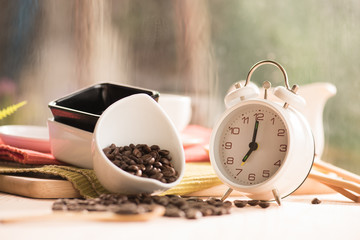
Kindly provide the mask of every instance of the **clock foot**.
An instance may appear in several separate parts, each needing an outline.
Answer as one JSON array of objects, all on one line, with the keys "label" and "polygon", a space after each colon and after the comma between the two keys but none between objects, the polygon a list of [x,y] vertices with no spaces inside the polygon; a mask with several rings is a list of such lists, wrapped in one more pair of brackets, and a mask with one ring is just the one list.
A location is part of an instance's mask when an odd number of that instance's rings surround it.
[{"label": "clock foot", "polygon": [[280,207],[281,205],[281,199],[278,191],[275,187],[272,191],[272,192],[274,196],[275,200]]},{"label": "clock foot", "polygon": [[230,195],[233,190],[232,188],[228,188],[228,189],[224,194],[221,199],[222,202]]}]

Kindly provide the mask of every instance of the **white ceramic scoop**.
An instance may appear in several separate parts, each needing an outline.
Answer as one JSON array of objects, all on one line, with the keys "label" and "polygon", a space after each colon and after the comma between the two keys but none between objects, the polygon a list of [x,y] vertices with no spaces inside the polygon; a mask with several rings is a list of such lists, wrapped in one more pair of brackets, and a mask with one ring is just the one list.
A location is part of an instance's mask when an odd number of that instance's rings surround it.
[{"label": "white ceramic scoop", "polygon": [[[96,175],[103,186],[108,190],[112,192],[127,194],[148,193],[161,192],[171,188],[178,184],[183,177],[185,164],[185,158],[181,140],[178,131],[168,116],[160,106],[150,96],[143,94],[136,94],[122,99],[116,102],[107,108],[100,117],[95,128],[92,141],[92,148],[93,164]],[[169,150],[172,157],[172,163],[179,175],[178,179],[174,182],[170,183],[163,183],[157,180],[143,177],[135,176],[119,168],[108,159],[103,152],[103,149],[113,143],[117,146],[125,146],[131,144],[138,144],[157,145],[162,149]]]}]

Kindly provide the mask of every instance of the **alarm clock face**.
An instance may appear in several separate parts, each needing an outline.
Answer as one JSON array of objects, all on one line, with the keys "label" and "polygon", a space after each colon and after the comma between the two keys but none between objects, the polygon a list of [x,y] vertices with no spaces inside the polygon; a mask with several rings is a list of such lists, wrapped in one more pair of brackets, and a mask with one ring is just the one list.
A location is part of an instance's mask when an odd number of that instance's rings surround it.
[{"label": "alarm clock face", "polygon": [[279,111],[272,106],[263,102],[252,101],[253,102],[232,108],[222,121],[217,130],[217,136],[215,137],[214,150],[217,166],[227,180],[242,186],[250,186],[262,183],[270,179],[283,165],[288,151],[289,141],[287,125]]}]

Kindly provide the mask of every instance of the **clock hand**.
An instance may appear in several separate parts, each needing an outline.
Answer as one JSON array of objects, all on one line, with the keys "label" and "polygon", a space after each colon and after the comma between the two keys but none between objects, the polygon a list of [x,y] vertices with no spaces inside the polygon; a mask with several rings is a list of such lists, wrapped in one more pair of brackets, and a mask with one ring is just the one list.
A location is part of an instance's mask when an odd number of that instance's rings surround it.
[{"label": "clock hand", "polygon": [[249,158],[250,154],[254,151],[253,150],[251,147],[249,150],[243,158],[242,161],[241,166],[243,166],[248,158]]},{"label": "clock hand", "polygon": [[246,161],[249,157],[252,152],[257,150],[258,146],[257,142],[256,144],[257,129],[258,131],[259,122],[257,119],[255,122],[253,135],[252,140],[253,141],[249,143],[249,148],[250,148],[249,150],[243,158],[242,161],[241,166],[243,166],[244,165]]},{"label": "clock hand", "polygon": [[254,143],[256,140],[257,133],[259,124],[259,122],[257,119],[255,122],[253,135],[252,142]]},{"label": "clock hand", "polygon": [[255,142],[251,142],[249,145],[250,150],[249,148],[249,150],[243,158],[242,161],[241,166],[243,166],[249,157],[252,152],[257,150],[258,148],[258,144]]}]

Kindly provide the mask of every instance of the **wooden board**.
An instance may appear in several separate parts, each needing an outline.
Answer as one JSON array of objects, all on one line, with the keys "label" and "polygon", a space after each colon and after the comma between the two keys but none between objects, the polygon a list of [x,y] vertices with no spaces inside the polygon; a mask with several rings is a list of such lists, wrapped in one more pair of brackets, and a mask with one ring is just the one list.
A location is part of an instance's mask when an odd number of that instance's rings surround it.
[{"label": "wooden board", "polygon": [[[59,180],[29,177],[22,176],[2,175],[0,173],[0,192],[9,193],[32,198],[72,198],[81,197],[78,191],[73,187],[72,183],[66,180]],[[294,194],[326,194],[333,193],[335,191],[319,182],[309,178],[305,182]],[[208,196],[217,197],[221,197],[228,188],[224,185],[220,185],[211,188],[189,194],[186,196],[210,197]],[[238,192],[233,190],[232,196],[243,196]]]},{"label": "wooden board", "polygon": [[20,176],[4,175],[0,175],[0,191],[13,194],[34,198],[71,198],[80,197],[79,192],[73,187],[72,183],[66,180],[61,180],[47,179],[28,177]]}]

